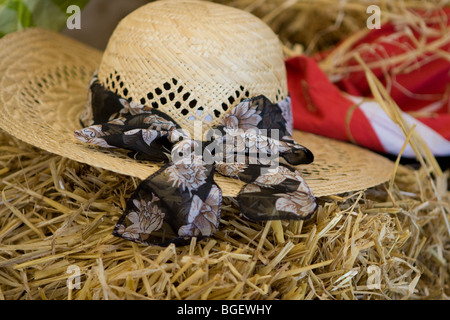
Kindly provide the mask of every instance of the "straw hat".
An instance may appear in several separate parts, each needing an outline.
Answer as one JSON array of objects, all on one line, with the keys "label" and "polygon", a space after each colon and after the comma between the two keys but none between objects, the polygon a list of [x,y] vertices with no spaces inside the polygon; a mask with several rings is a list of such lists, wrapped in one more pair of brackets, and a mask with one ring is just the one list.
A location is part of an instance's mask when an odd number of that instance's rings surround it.
[{"label": "straw hat", "polygon": [[[9,34],[0,40],[0,127],[13,136],[47,151],[81,162],[123,174],[145,179],[158,170],[162,164],[134,160],[119,150],[102,149],[84,144],[74,138],[74,131],[81,128],[80,119],[88,122],[89,110],[85,108],[88,85],[94,71],[98,69],[98,79],[106,88],[128,99],[155,107],[169,115],[186,130],[193,131],[193,120],[200,120],[205,128],[215,125],[244,98],[263,94],[273,102],[281,101],[288,96],[282,51],[277,37],[264,23],[250,14],[234,8],[207,2],[185,1],[159,1],[145,5],[123,19],[116,28],[104,53],[56,33],[36,28]],[[313,163],[296,167],[317,197],[373,187],[388,180],[393,168],[392,163],[379,155],[353,145],[294,130],[293,138],[313,152],[315,158]],[[236,196],[245,183],[216,174],[215,180],[225,196]]]}]

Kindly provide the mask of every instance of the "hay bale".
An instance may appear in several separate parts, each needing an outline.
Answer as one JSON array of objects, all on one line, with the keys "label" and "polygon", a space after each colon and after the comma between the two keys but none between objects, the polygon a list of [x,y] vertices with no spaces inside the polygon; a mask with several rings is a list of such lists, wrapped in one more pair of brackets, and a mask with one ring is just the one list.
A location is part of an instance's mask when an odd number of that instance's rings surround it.
[{"label": "hay bale", "polygon": [[[306,222],[281,222],[281,233],[272,222],[255,223],[242,218],[232,198],[225,200],[220,230],[214,237],[182,247],[146,247],[112,236],[111,232],[125,205],[125,200],[137,185],[136,179],[85,165],[37,149],[1,133],[0,138],[0,189],[2,194],[0,214],[0,295],[2,299],[308,299],[412,299],[441,298],[449,295],[448,249],[449,233],[442,221],[441,206],[449,210],[448,193],[443,180],[437,184],[446,202],[439,202],[425,170],[413,170],[400,165],[392,183],[357,192],[321,198],[319,211],[313,220]],[[68,288],[67,280],[76,285],[73,270],[79,272],[79,288]]]},{"label": "hay bale", "polygon": [[215,2],[233,6],[250,12],[260,18],[270,26],[286,46],[300,46],[304,53],[308,55],[329,49],[356,32],[367,28],[366,22],[370,15],[366,12],[368,5],[376,5],[381,9],[381,21],[404,21],[409,9],[418,9],[431,10],[447,5],[441,0],[394,0],[390,1],[378,0],[368,2],[363,0],[344,0],[340,1],[332,0],[241,0],[212,0]]},{"label": "hay bale", "polygon": [[[233,199],[224,199],[220,229],[215,236],[198,242],[194,238],[189,246],[160,248],[143,246],[111,236],[112,231],[129,197],[139,183],[136,179],[75,162],[43,151],[19,141],[0,131],[0,299],[174,299],[267,299],[444,299],[449,297],[449,248],[450,240],[447,215],[450,211],[450,196],[447,183],[450,172],[442,172],[417,135],[404,125],[404,131],[416,149],[422,165],[417,170],[398,164],[391,182],[370,189],[320,198],[320,209],[311,221],[252,222],[242,217]],[[256,1],[239,0],[226,3],[255,12],[264,18],[282,37],[290,50],[304,46],[309,53],[336,43],[355,30],[366,18],[365,3],[357,1],[292,1],[266,0]],[[402,119],[398,117],[397,107],[374,79],[372,88],[388,113],[402,126]],[[395,18],[400,14],[399,7],[383,1],[380,5]],[[412,1],[400,1],[403,6],[417,4]],[[335,26],[332,31],[326,24]]]}]

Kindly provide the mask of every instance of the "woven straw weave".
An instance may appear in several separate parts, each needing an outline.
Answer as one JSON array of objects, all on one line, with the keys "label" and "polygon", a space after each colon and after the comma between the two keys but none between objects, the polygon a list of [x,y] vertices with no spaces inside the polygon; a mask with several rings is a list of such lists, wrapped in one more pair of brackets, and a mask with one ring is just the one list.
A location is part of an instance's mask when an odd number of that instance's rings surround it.
[{"label": "woven straw weave", "polygon": [[223,115],[229,112],[244,97],[251,97],[263,94],[275,103],[287,97],[287,82],[282,50],[278,38],[268,26],[249,13],[230,7],[207,2],[191,1],[157,1],[141,7],[124,18],[118,25],[110,39],[99,68],[99,79],[108,89],[134,101],[151,105],[165,112],[184,128],[193,134],[193,120],[202,121],[205,130],[212,125],[218,124]]},{"label": "woven straw weave", "polygon": [[[264,94],[274,101],[283,98],[286,93],[284,66],[280,66],[279,51],[275,39],[262,22],[256,23],[247,13],[221,6],[228,21],[238,24],[243,24],[255,31],[250,42],[239,36],[239,26],[234,30],[234,34],[223,34],[224,46],[206,50],[212,55],[218,55],[204,67],[201,63],[191,77],[184,74],[178,63],[189,58],[181,38],[175,43],[169,34],[179,34],[171,27],[157,27],[157,22],[162,23],[156,15],[147,20],[149,12],[133,14],[122,22],[114,34],[102,59],[102,53],[59,34],[41,29],[30,29],[5,36],[0,42],[0,127],[17,138],[48,151],[85,163],[123,174],[145,179],[159,168],[161,164],[138,161],[128,158],[125,152],[118,150],[107,150],[80,143],[74,138],[73,131],[80,128],[79,117],[85,107],[89,81],[93,72],[101,65],[99,76],[105,81],[114,69],[117,73],[114,86],[126,85],[129,97],[145,97],[151,90],[175,79],[197,100],[198,106],[209,105],[221,110],[223,104],[229,103],[229,99],[242,85],[251,95]],[[393,163],[371,152],[352,145],[297,131],[293,135],[297,142],[309,148],[315,155],[314,163],[297,167],[317,197],[367,188],[387,181],[392,174]],[[235,196],[244,184],[238,180],[216,175],[215,179],[225,196]],[[160,45],[159,52],[150,57],[142,51],[143,39],[139,46],[129,44],[143,36],[152,37],[153,45]],[[171,108],[172,103],[161,109],[182,123],[192,115],[203,117],[196,108],[182,107],[189,109],[189,115],[180,115],[176,108]],[[195,21],[180,21],[175,18],[182,12],[175,7],[170,24],[189,25]],[[206,29],[217,19],[207,18],[200,14],[196,14]],[[239,59],[239,55],[255,57],[254,64],[245,65],[246,58]],[[203,43],[199,40],[197,48],[199,61],[203,61],[201,55]],[[180,49],[179,56],[164,49],[166,45],[175,50]],[[153,32],[143,33],[144,25],[151,26]],[[175,84],[162,95],[166,97],[174,90]],[[208,32],[208,36],[218,36],[212,27]],[[219,69],[214,69],[215,62],[224,62]],[[186,36],[197,39],[194,31]],[[224,49],[228,50],[226,56],[219,54]],[[233,68],[235,60],[241,62]],[[155,98],[149,102],[156,102],[161,98]],[[156,66],[157,58],[162,63]],[[130,50],[126,51],[127,43]],[[185,104],[192,100],[186,99]],[[212,111],[205,108],[204,112]],[[115,39],[120,36],[122,40]]]}]

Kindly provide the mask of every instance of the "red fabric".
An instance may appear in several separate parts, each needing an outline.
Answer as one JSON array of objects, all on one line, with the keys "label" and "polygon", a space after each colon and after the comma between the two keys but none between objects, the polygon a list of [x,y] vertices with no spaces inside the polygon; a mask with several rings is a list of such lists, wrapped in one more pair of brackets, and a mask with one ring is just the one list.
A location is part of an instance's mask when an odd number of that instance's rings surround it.
[{"label": "red fabric", "polygon": [[[340,140],[349,141],[353,138],[358,145],[369,147],[374,150],[382,152],[384,151],[377,136],[366,118],[356,107],[353,111],[350,110],[354,103],[345,97],[329,80],[313,59],[303,56],[297,56],[286,61],[288,85],[288,89],[292,100],[292,104],[294,124],[294,128]],[[346,119],[350,111],[352,112],[348,128]]]},{"label": "red fabric", "polygon": [[[390,91],[391,96],[404,111],[417,111],[433,102],[440,101],[447,102],[435,112],[439,114],[449,114],[448,95],[450,91],[450,61],[444,57],[439,57],[435,50],[431,52],[426,52],[402,66],[396,65],[399,69],[395,71],[393,67],[383,72],[382,67],[371,68],[372,71]],[[430,35],[426,36],[414,28],[401,28],[390,23],[383,25],[381,29],[375,29],[368,33],[366,37],[355,43],[351,50],[358,52],[366,64],[405,54],[417,48],[416,42],[430,44],[435,43],[438,49],[445,53],[450,53],[450,39],[448,35],[448,30],[443,29],[441,24],[433,21],[432,17],[447,15],[447,28],[450,24],[450,7],[444,10],[427,13],[414,13],[426,17],[431,22],[427,25]],[[336,83],[337,87],[354,95],[370,97],[370,89],[363,71],[349,73],[340,81]],[[350,66],[357,65],[357,61],[351,60],[345,65]],[[434,30],[437,35],[431,35]],[[409,71],[409,66],[415,70]],[[442,40],[442,45],[437,44]],[[439,21],[443,21],[442,16]]]},{"label": "red fabric", "polygon": [[[418,43],[434,44],[443,54],[436,54],[437,50],[423,53],[407,63],[397,64],[386,70],[373,66],[372,71],[388,89],[391,96],[404,112],[430,111],[431,115],[416,118],[430,127],[446,139],[450,141],[450,59],[444,55],[450,53],[450,39],[448,32],[450,21],[450,7],[446,9],[432,12],[414,12],[414,14],[426,17],[428,33],[425,35],[412,25],[400,24],[395,25],[388,23],[377,29],[371,30],[348,51],[357,51],[366,64],[370,65],[391,57],[397,57],[415,49]],[[345,127],[345,117],[353,103],[345,97],[344,92],[356,96],[371,98],[370,88],[362,71],[346,73],[337,83],[332,83],[319,68],[315,61],[319,61],[327,56],[328,52],[323,52],[312,58],[297,56],[286,61],[288,77],[288,88],[292,99],[295,128],[342,140],[350,140]],[[353,113],[349,131],[357,143],[377,151],[383,151],[379,141],[368,120],[356,109]],[[356,61],[349,60],[346,66],[358,65]],[[434,108],[426,110],[422,109],[434,103]]]}]

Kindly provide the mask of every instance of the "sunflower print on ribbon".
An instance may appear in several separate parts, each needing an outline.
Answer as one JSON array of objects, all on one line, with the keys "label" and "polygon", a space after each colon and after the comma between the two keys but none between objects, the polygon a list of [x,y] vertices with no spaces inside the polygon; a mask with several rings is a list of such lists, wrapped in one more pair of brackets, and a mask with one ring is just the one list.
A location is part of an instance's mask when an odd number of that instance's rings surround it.
[{"label": "sunflower print on ribbon", "polygon": [[222,198],[222,191],[214,180],[214,173],[241,180],[247,183],[238,194],[237,201],[243,215],[252,220],[291,219],[295,220],[308,219],[316,211],[317,203],[311,190],[293,165],[312,163],[314,157],[310,150],[292,140],[292,117],[289,97],[278,103],[272,103],[263,95],[243,100],[222,119],[221,124],[211,128],[208,141],[195,141],[169,116],[157,109],[129,101],[104,88],[94,76],[91,82],[87,108],[80,121],[86,127],[74,132],[75,137],[80,141],[104,148],[120,148],[130,150],[129,156],[141,160],[157,161],[165,163],[160,169],[142,182],[127,202],[125,210],[116,225],[113,235],[143,244],[164,246],[173,243],[180,245],[188,244],[192,237],[202,238],[213,236],[219,227]]}]

